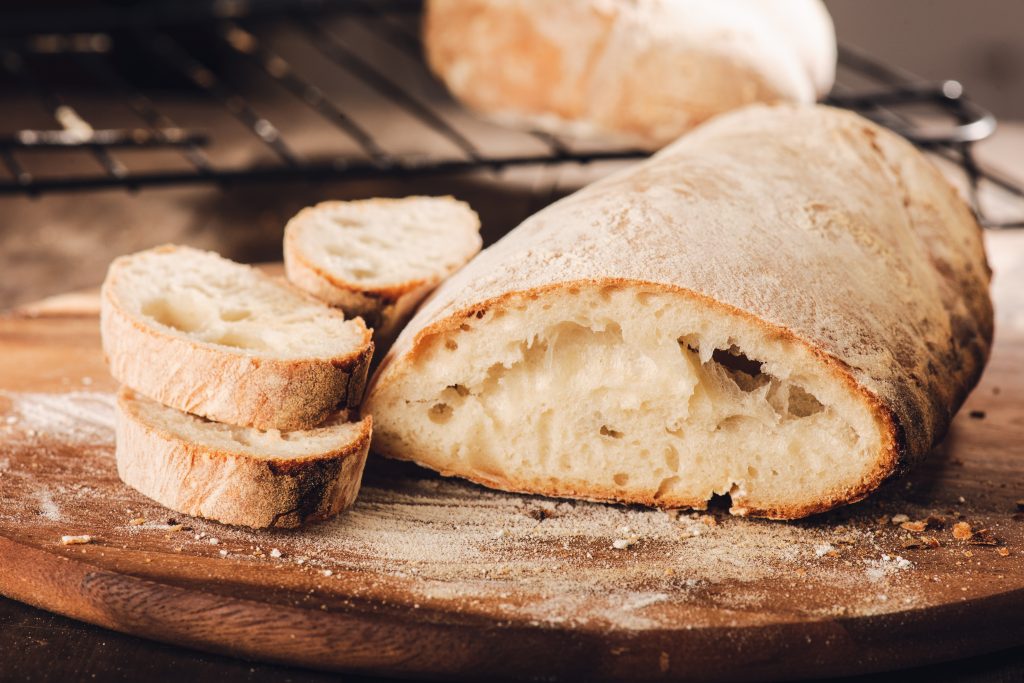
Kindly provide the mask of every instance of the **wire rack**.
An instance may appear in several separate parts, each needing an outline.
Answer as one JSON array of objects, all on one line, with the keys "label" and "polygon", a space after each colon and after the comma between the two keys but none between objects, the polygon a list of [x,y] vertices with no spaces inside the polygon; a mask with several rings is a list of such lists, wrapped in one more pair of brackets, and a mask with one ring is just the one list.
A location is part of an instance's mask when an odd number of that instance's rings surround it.
[{"label": "wire rack", "polygon": [[[634,159],[646,155],[640,150],[566,139],[538,131],[511,131],[475,118],[455,105],[423,65],[418,34],[420,0],[163,0],[132,5],[72,4],[69,8],[0,12],[0,95],[5,103],[0,131],[0,193],[28,193],[202,183],[395,177],[499,170],[509,167]],[[995,118],[965,97],[957,82],[928,83],[849,48],[841,48],[839,77],[829,103],[855,110],[891,128],[962,171],[977,214],[989,227],[1024,227],[1024,219],[991,218],[981,196],[986,185],[1024,205],[1024,184],[976,162],[974,144],[993,134]]]}]

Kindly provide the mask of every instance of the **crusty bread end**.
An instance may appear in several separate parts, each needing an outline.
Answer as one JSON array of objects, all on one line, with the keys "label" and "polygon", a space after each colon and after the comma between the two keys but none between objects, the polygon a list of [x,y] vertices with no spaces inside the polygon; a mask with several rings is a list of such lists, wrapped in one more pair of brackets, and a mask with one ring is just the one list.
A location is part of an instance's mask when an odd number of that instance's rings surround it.
[{"label": "crusty bread end", "polygon": [[124,482],[163,505],[178,512],[230,524],[261,528],[289,528],[332,517],[351,505],[357,496],[370,441],[372,421],[368,416],[357,423],[346,423],[340,414],[314,430],[291,432],[267,432],[215,423],[161,405],[123,387],[117,399],[116,451],[118,472]]}]

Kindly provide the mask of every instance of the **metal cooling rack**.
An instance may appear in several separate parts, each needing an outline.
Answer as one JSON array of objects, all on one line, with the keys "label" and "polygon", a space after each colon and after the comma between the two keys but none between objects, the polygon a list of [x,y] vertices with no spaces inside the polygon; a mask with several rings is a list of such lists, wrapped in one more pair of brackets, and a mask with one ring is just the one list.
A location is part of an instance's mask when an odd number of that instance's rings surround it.
[{"label": "metal cooling rack", "polygon": [[[583,143],[539,132],[522,134],[474,120],[450,100],[423,65],[417,29],[421,0],[163,0],[124,6],[90,3],[67,8],[0,13],[0,98],[5,91],[37,112],[31,126],[0,132],[0,193],[27,193],[195,183],[397,177],[644,157],[640,150]],[[962,169],[977,214],[989,227],[1024,227],[1024,220],[990,218],[980,194],[987,184],[1015,199],[1024,200],[1024,185],[976,162],[973,145],[994,132],[995,118],[965,97],[959,82],[927,83],[849,48],[842,48],[838,82],[828,102],[863,113]],[[345,151],[295,151],[289,116],[271,117],[260,94],[274,87],[316,116],[336,140]],[[225,154],[217,145],[224,124],[212,125],[218,117],[244,126],[247,142],[264,154]],[[415,126],[436,138],[443,152],[410,151],[395,141],[394,131]],[[83,97],[119,108],[122,118],[93,121],[75,101]],[[53,152],[82,156],[92,164],[58,162],[58,172],[36,172]],[[140,149],[169,154],[167,163],[134,168],[130,157]],[[179,124],[166,107],[166,101],[187,102],[191,120]],[[508,136],[497,148],[489,142],[498,132]]]}]

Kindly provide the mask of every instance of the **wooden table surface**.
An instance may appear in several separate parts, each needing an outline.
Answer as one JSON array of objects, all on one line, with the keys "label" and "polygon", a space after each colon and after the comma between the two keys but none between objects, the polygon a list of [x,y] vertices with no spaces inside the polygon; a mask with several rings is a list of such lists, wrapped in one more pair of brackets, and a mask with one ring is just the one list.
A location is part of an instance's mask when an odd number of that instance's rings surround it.
[{"label": "wooden table surface", "polygon": [[[220,679],[226,682],[276,680],[308,681],[337,680],[337,675],[252,663],[159,644],[87,625],[0,598],[0,680],[147,680],[151,681]],[[916,670],[914,674],[924,680],[981,681],[987,682],[1024,680],[1024,647],[1000,653]],[[998,275],[1014,264],[1024,262],[1024,236],[1024,232],[1013,235],[999,235],[997,248],[991,249]],[[1018,154],[1024,137],[1018,128],[1005,146],[987,143],[997,156],[1024,166],[1024,155]],[[902,672],[847,680],[872,681],[907,680],[908,672]],[[383,680],[346,676],[345,680]],[[1017,294],[1024,298],[1024,278]],[[1013,287],[1002,291],[1013,294]],[[1003,166],[1014,170],[1012,163]]]}]

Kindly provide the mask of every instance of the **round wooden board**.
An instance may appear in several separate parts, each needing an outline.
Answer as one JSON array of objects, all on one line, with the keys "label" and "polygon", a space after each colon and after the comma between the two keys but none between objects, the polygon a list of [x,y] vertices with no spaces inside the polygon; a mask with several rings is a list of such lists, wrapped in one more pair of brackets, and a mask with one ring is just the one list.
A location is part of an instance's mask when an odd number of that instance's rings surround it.
[{"label": "round wooden board", "polygon": [[[1024,492],[1024,333],[1003,324],[989,369],[940,449],[917,471],[857,505],[793,524],[732,518],[723,512],[668,512],[499,493],[372,457],[357,507],[335,521],[304,530],[255,532],[190,518],[165,510],[119,482],[114,465],[111,393],[115,388],[102,363],[93,296],[75,296],[0,318],[0,594],[115,630],[216,652],[317,668],[422,677],[638,680],[761,680],[861,673],[950,659],[1024,644],[1024,515],[1017,509]],[[897,514],[929,525],[925,531],[908,530],[891,521]],[[968,523],[975,535],[958,541],[951,530],[958,521]],[[62,535],[91,535],[87,545],[62,545]]]}]

